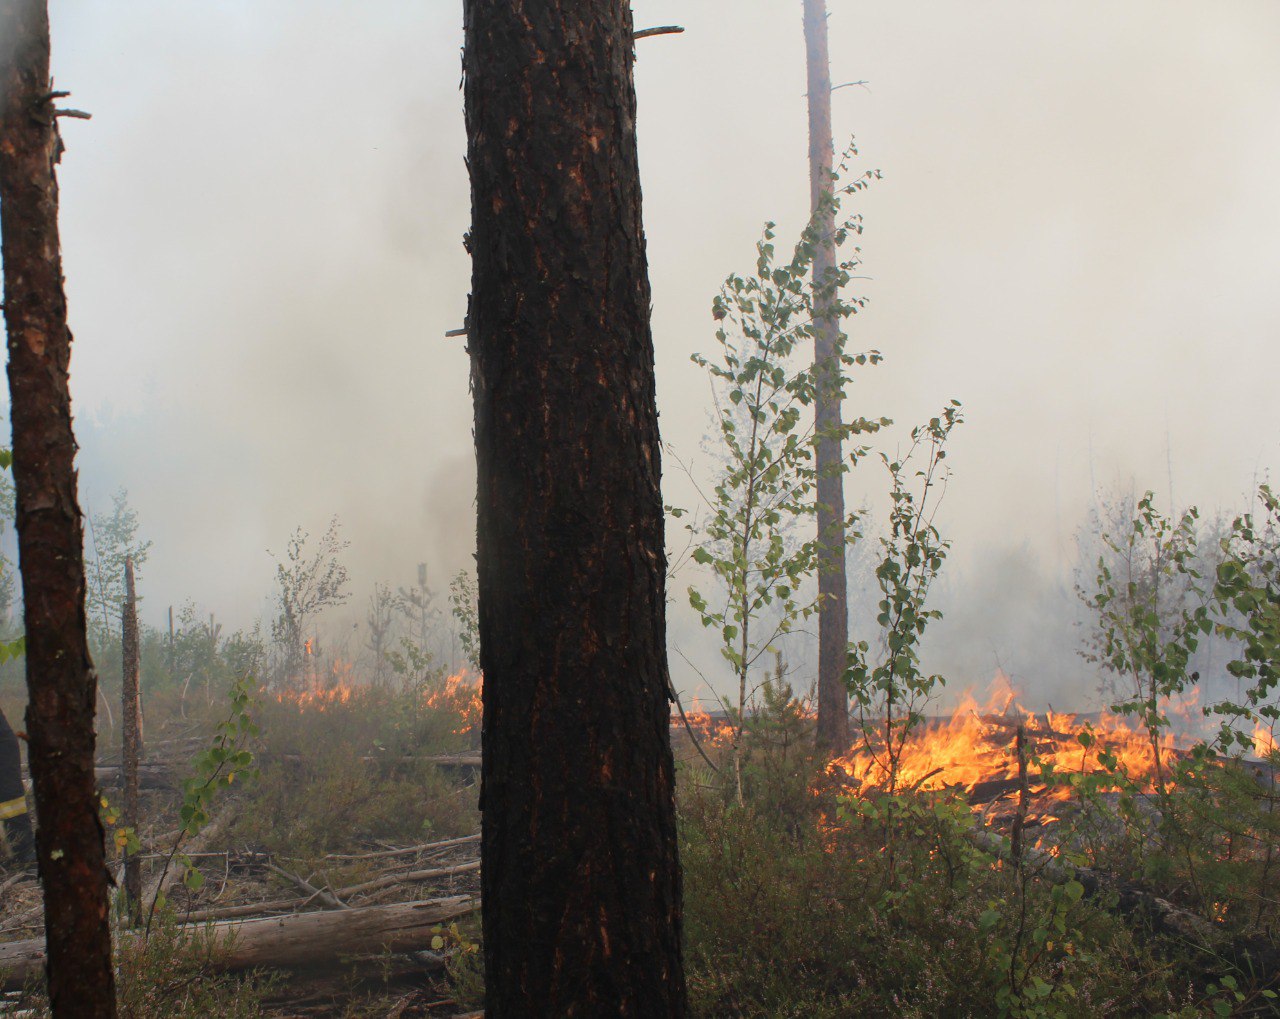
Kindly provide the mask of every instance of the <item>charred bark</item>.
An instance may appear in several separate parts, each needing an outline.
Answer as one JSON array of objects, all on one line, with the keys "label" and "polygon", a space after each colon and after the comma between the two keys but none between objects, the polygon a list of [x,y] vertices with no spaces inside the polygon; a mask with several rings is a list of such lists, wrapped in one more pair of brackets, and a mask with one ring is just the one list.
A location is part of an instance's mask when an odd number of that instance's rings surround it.
[{"label": "charred bark", "polygon": [[97,681],[87,648],[81,514],[77,499],[68,374],[71,338],[67,323],[57,222],[58,198],[55,169],[61,149],[50,86],[48,14],[44,0],[1,0],[0,5],[0,200],[18,541],[26,641],[28,759],[38,816],[37,853],[45,905],[48,986],[54,1015],[87,1019],[116,1015],[108,921],[108,879],[94,785],[94,711]]},{"label": "charred bark", "polygon": [[664,611],[665,556],[650,306],[637,159],[631,14],[624,0],[556,0],[533,6],[466,0],[465,92],[472,199],[473,288],[468,323],[477,446],[479,623],[484,684],[483,762],[483,920],[488,1016],[679,1016],[685,1014]]},{"label": "charred bark", "polygon": [[804,0],[804,32],[806,45],[811,213],[817,236],[812,268],[814,288],[819,301],[815,308],[815,399],[817,535],[820,545],[818,562],[819,622],[819,649],[816,738],[819,749],[841,753],[849,746],[848,695],[844,681],[848,640],[846,544],[842,427],[843,370],[837,356],[839,329],[829,282],[836,272],[835,211],[831,199],[833,150],[826,0]]}]

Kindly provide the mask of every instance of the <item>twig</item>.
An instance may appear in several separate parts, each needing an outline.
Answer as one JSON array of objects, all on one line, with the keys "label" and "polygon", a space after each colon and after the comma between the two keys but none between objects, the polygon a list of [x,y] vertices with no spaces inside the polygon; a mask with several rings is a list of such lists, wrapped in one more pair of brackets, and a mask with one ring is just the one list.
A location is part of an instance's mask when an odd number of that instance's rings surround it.
[{"label": "twig", "polygon": [[669,683],[669,689],[679,711],[682,720],[693,744],[703,759],[716,774],[720,773],[719,769],[711,760],[704,750],[693,731],[682,705],[679,695],[673,685]]},{"label": "twig", "polygon": [[[182,844],[182,840],[188,833],[183,829],[169,852],[160,874],[149,883],[144,890],[142,900],[147,911],[147,930],[148,934],[162,894],[170,884],[178,880],[180,875],[176,869],[172,869],[172,863]],[[190,848],[186,855],[199,851],[225,828],[234,817],[235,802],[226,804],[218,814],[193,837]]]},{"label": "twig", "polygon": [[313,899],[317,899],[334,909],[347,909],[352,908],[330,891],[323,889],[316,888],[300,876],[277,866],[270,862],[266,862],[266,867],[273,872],[287,879],[305,893],[309,894]]},{"label": "twig", "polygon": [[[296,898],[269,900],[260,902],[192,910],[184,914],[184,920],[189,923],[196,923],[284,912],[297,913],[316,899],[316,894],[303,898]],[[477,860],[458,868],[445,868],[440,870],[390,875],[364,884],[337,890],[335,895],[344,899],[349,898],[353,892],[365,889],[372,885],[386,887],[413,880],[426,880],[428,876],[441,876],[475,870],[480,866]]]},{"label": "twig", "polygon": [[1010,842],[1014,869],[1021,871],[1023,863],[1023,833],[1027,818],[1029,795],[1028,777],[1027,740],[1025,724],[1019,724],[1016,730],[1015,749],[1018,771],[1018,802],[1013,821]]},{"label": "twig", "polygon": [[633,32],[633,40],[662,35],[673,34],[682,34],[685,30],[682,26],[669,25],[639,30]]},{"label": "twig", "polygon": [[480,840],[480,834],[475,834],[468,836],[403,848],[397,848],[359,854],[327,854],[325,859],[334,860],[362,860],[407,855],[474,843]]},{"label": "twig", "polygon": [[476,871],[480,869],[481,864],[479,860],[447,868],[440,868],[387,875],[365,882],[340,889],[335,894],[343,898],[349,898],[356,894],[375,890],[398,884],[424,881],[439,877],[453,876]]}]

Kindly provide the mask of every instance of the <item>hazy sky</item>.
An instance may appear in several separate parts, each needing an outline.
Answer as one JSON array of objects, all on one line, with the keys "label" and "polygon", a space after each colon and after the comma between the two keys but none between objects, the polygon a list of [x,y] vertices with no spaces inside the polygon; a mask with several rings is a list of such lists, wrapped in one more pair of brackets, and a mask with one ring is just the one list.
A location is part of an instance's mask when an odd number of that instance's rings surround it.
[{"label": "hazy sky", "polygon": [[[471,271],[460,241],[470,218],[460,82],[461,4],[453,2],[54,0],[55,79],[94,120],[64,122],[62,229],[75,348],[73,370],[85,502],[101,508],[124,485],[155,545],[144,582],[150,616],[189,596],[234,624],[256,616],[272,583],[271,558],[297,524],[317,533],[337,513],[350,540],[356,607],[377,579],[405,585],[425,558],[438,582],[469,562],[474,537],[471,414],[463,341],[442,336],[462,323]],[[1131,478],[1179,501],[1237,507],[1260,474],[1280,461],[1274,395],[1278,371],[1280,192],[1280,4],[1255,2],[829,2],[833,81],[868,81],[833,93],[836,144],[856,134],[864,167],[885,173],[863,200],[866,311],[855,320],[853,346],[881,349],[888,362],[859,376],[850,410],[916,424],[954,396],[966,405],[943,524],[956,546],[952,592],[992,590],[990,571],[1013,559],[1054,571],[1070,559],[1070,537],[1089,504],[1091,484]],[[638,43],[639,127],[663,438],[700,470],[708,384],[688,356],[713,344],[709,301],[727,272],[748,267],[764,219],[793,237],[807,214],[804,54],[799,0],[637,0],[636,25],[684,24],[687,33]],[[671,633],[685,641],[692,629],[676,577]],[[857,498],[883,484],[870,463],[850,485]],[[688,487],[669,463],[669,500],[689,502]],[[678,685],[696,685],[673,658]]]}]

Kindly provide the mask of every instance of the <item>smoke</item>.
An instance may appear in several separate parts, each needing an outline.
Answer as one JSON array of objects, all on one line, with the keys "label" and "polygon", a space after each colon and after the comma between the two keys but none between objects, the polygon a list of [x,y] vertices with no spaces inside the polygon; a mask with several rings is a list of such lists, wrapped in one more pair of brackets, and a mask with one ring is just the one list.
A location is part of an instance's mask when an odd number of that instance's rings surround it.
[{"label": "smoke", "polygon": [[[470,219],[458,67],[462,17],[455,4],[353,6],[330,0],[175,5],[154,0],[111,6],[75,0],[54,8],[54,74],[94,120],[64,124],[63,237],[75,349],[72,368],[85,504],[100,509],[123,486],[155,546],[142,584],[149,621],[190,597],[236,627],[262,614],[272,583],[272,559],[296,525],[319,532],[336,513],[350,542],[353,606],[378,582],[409,584],[424,560],[439,591],[474,550],[471,414],[464,341],[442,336],[463,323],[470,269],[460,241]],[[1233,507],[1277,457],[1273,386],[1280,301],[1273,277],[1280,202],[1271,177],[1280,158],[1279,7],[1168,0],[1050,5],[984,0],[962,6],[873,3],[831,10],[832,80],[869,82],[835,92],[836,138],[859,137],[861,164],[886,175],[860,202],[867,310],[854,321],[852,347],[882,349],[887,364],[858,375],[847,410],[911,426],[960,397],[968,423],[955,435],[944,531],[956,541],[934,655],[962,682],[984,680],[999,664],[1065,706],[1085,681],[1069,648],[1071,535],[1086,515],[1094,480],[1119,473],[1161,490],[1169,479],[1180,503]],[[682,457],[695,458],[705,423],[706,381],[687,356],[711,345],[710,299],[727,273],[751,267],[761,222],[776,219],[781,240],[798,232],[808,210],[801,12],[761,0],[640,0],[637,24],[683,23],[687,33],[638,43],[639,121],[663,436]],[[672,581],[672,640],[690,647],[705,636],[683,608],[684,577]],[[668,460],[667,501],[692,506],[692,488]],[[871,498],[879,479],[852,479],[851,499]],[[673,658],[678,685],[697,684]]]}]

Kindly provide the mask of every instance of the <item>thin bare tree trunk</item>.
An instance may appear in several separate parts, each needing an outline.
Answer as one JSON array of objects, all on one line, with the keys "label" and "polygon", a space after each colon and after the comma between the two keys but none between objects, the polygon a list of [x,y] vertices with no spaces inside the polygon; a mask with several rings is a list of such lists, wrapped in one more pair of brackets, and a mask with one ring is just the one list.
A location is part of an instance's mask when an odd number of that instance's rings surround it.
[{"label": "thin bare tree trunk", "polygon": [[[140,655],[133,558],[127,556],[125,567],[126,596],[123,608],[122,633],[123,681],[122,685],[123,789],[122,821],[126,827],[137,833],[139,822],[139,765],[142,752],[142,739],[139,683]],[[127,897],[130,923],[138,927],[142,918],[142,884],[140,864],[136,853],[130,854],[126,849],[124,867],[124,889]]]},{"label": "thin bare tree trunk", "polygon": [[77,498],[68,373],[71,339],[67,322],[57,221],[58,197],[55,168],[62,149],[51,91],[48,12],[44,0],[0,0],[0,222],[12,416],[16,519],[23,594],[29,700],[26,721],[37,818],[37,859],[44,892],[48,987],[55,1018],[94,1019],[116,1016],[108,909],[108,877],[94,781],[94,709],[98,682],[87,648],[82,520]]},{"label": "thin bare tree trunk", "polygon": [[534,5],[465,0],[465,94],[472,204],[473,289],[468,320],[477,446],[479,623],[483,694],[483,914],[487,1016],[677,1017],[686,1013],[665,636],[665,551],[653,350],[636,141],[631,11],[627,0],[552,0]]},{"label": "thin bare tree trunk", "polygon": [[[839,322],[829,306],[835,295],[828,292],[827,299],[815,307],[815,411],[817,486],[817,532],[820,545],[818,572],[819,608],[819,638],[817,744],[820,749],[843,753],[849,742],[847,690],[844,681],[848,640],[845,508],[842,439],[842,367],[837,358]],[[811,210],[819,236],[813,260],[814,289],[821,295],[836,271],[835,226],[834,207],[831,202],[833,150],[826,0],[803,0],[807,66]]]}]

